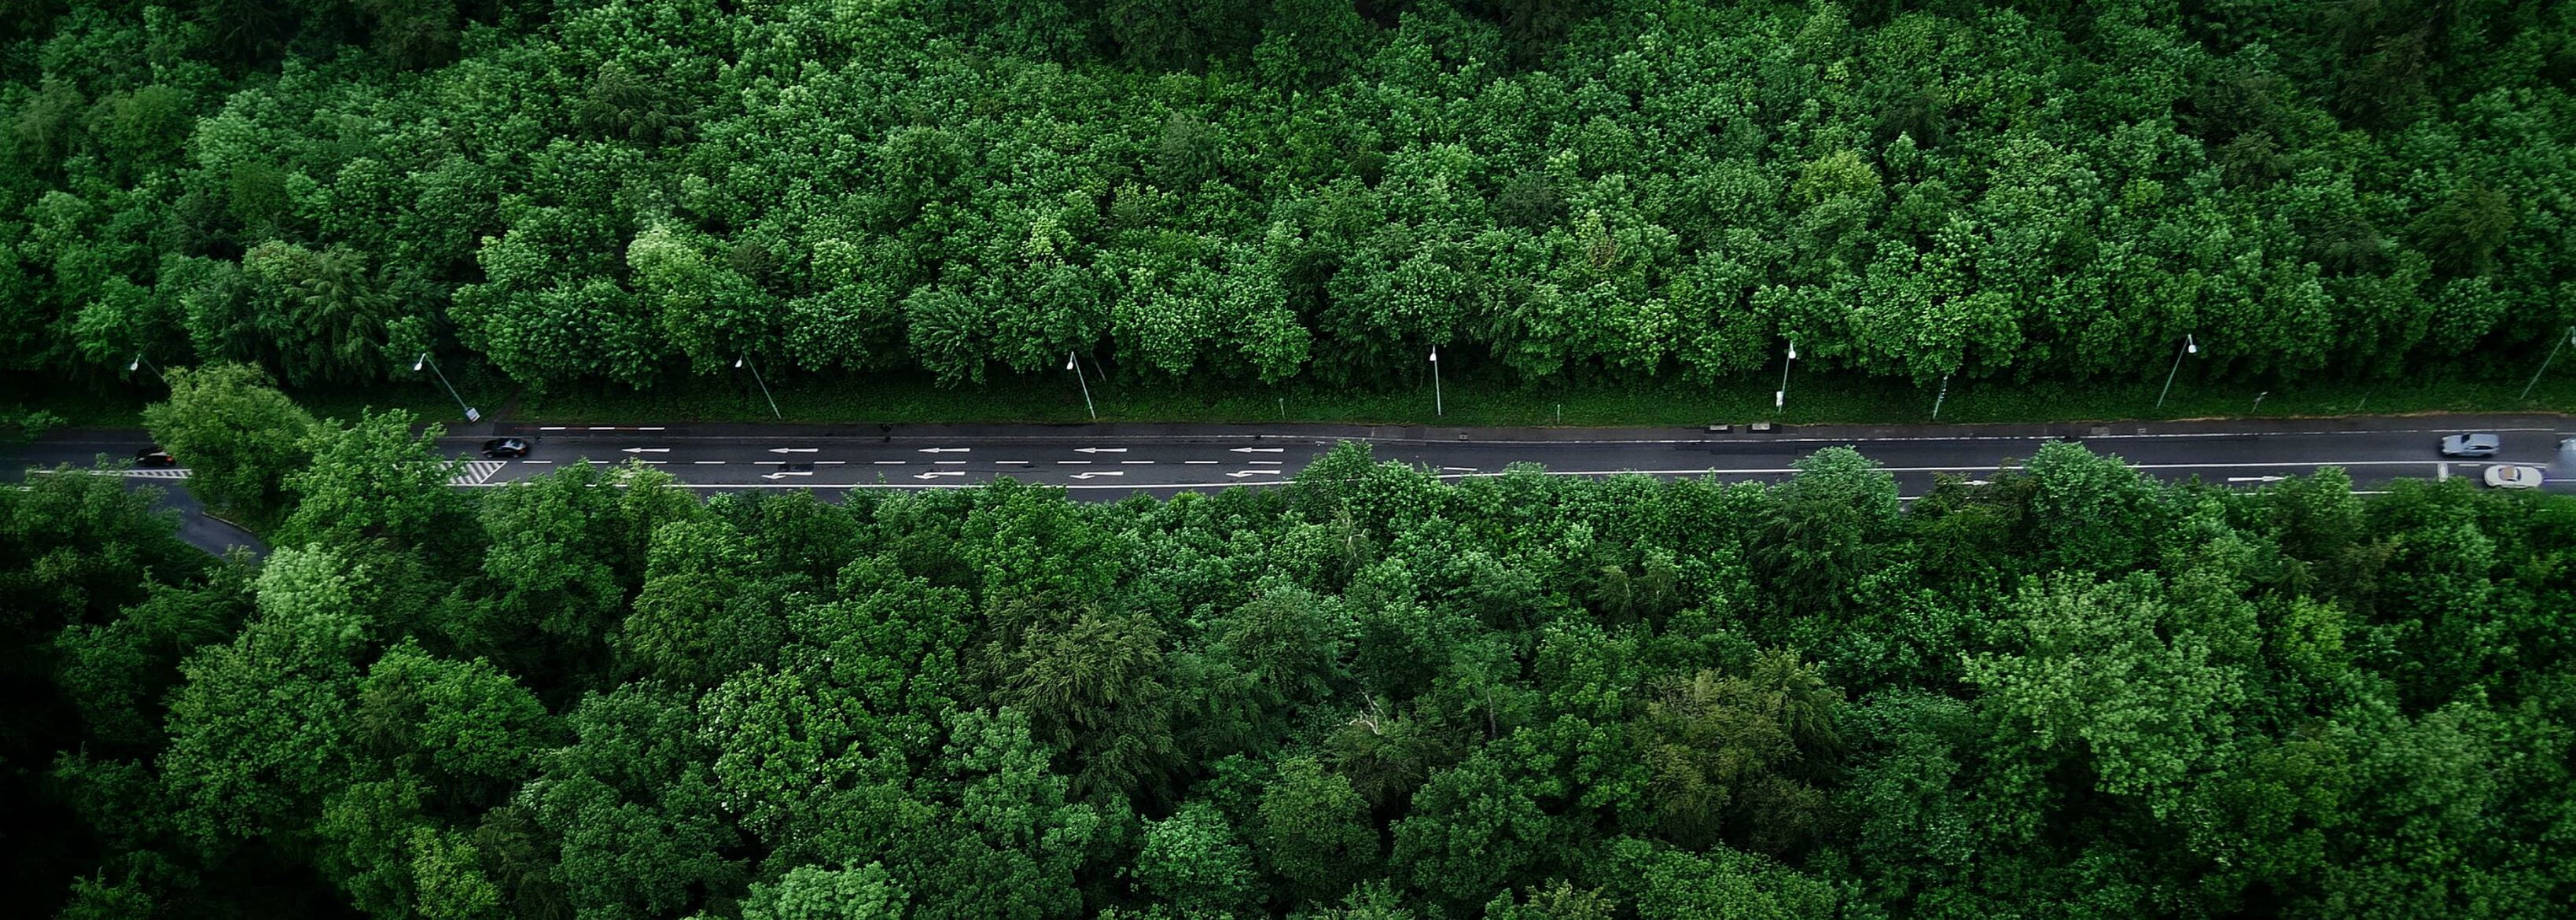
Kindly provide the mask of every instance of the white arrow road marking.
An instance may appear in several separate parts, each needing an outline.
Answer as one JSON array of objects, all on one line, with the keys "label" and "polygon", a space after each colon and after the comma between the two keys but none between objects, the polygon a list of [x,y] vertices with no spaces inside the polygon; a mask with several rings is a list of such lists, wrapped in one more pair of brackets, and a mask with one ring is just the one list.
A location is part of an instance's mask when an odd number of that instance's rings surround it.
[{"label": "white arrow road marking", "polygon": [[1087,479],[1104,476],[1124,476],[1124,471],[1087,471],[1071,477],[1077,479]]},{"label": "white arrow road marking", "polygon": [[1231,452],[1247,453],[1254,452],[1262,452],[1277,453],[1284,452],[1284,448],[1277,448],[1239,447],[1231,449]]},{"label": "white arrow road marking", "polygon": [[668,448],[657,448],[631,447],[622,451],[631,454],[650,452],[655,453],[666,453],[671,450]]},{"label": "white arrow road marking", "polygon": [[819,451],[819,448],[794,448],[782,447],[780,448],[771,448],[769,452],[782,454],[791,453],[815,453]]},{"label": "white arrow road marking", "polygon": [[1126,448],[1103,448],[1088,447],[1075,449],[1078,452],[1089,454],[1094,453],[1123,453],[1129,450]]},{"label": "white arrow road marking", "polygon": [[955,447],[953,448],[927,448],[919,449],[918,452],[929,453],[949,453],[953,452],[958,453],[970,452],[973,448],[961,447]]},{"label": "white arrow road marking", "polygon": [[813,475],[813,471],[808,470],[804,471],[789,471],[784,470],[777,472],[768,474],[764,474],[762,478],[770,480],[775,480],[783,477],[794,476],[809,476]]},{"label": "white arrow road marking", "polygon": [[912,477],[921,480],[928,480],[933,478],[954,476],[959,477],[965,475],[964,471],[927,471]]},{"label": "white arrow road marking", "polygon": [[1241,478],[1249,476],[1266,474],[1271,475],[1281,475],[1282,471],[1274,469],[1250,469],[1231,472],[1227,474],[1230,478]]}]

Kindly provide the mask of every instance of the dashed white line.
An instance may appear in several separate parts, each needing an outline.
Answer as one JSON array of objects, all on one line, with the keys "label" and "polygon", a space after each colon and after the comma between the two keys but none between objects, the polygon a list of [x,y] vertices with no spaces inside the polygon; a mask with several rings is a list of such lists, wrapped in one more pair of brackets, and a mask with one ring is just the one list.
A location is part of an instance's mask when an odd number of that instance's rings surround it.
[{"label": "dashed white line", "polygon": [[1211,460],[1187,460],[1183,463],[1190,465],[1210,465],[1217,464],[1221,461]]},{"label": "dashed white line", "polygon": [[908,461],[894,460],[881,460],[877,461],[873,461],[873,465],[903,465]]},{"label": "dashed white line", "polygon": [[1122,460],[1121,463],[1127,465],[1150,465],[1156,462],[1152,460]]},{"label": "dashed white line", "polygon": [[610,431],[617,430],[615,426],[590,426],[587,430],[598,431]]},{"label": "dashed white line", "polygon": [[968,462],[963,460],[942,460],[933,462],[938,465],[962,465]]},{"label": "dashed white line", "polygon": [[555,461],[549,460],[521,460],[522,463],[541,465],[550,465]]},{"label": "dashed white line", "polygon": [[838,460],[819,460],[814,462],[819,465],[845,465],[848,461]]},{"label": "dashed white line", "polygon": [[1285,461],[1253,460],[1245,462],[1261,465],[1281,465]]},{"label": "dashed white line", "polygon": [[565,426],[541,426],[539,430],[544,431],[555,431],[566,430]]},{"label": "dashed white line", "polygon": [[996,465],[1027,465],[1031,461],[1021,460],[1006,460],[1002,461],[996,461]]},{"label": "dashed white line", "polygon": [[636,430],[643,431],[659,431],[666,430],[666,428],[662,426],[648,426],[644,427],[640,427]]},{"label": "dashed white line", "polygon": [[718,460],[701,460],[692,462],[696,465],[721,465],[726,463],[726,461]]},{"label": "dashed white line", "polygon": [[1093,462],[1088,460],[1060,460],[1056,464],[1063,465],[1087,465]]}]

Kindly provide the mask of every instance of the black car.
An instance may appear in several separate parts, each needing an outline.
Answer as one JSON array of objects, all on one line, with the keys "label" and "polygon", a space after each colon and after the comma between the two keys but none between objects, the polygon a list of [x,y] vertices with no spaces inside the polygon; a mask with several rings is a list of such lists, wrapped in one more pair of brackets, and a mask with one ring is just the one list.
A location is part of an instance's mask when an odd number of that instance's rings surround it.
[{"label": "black car", "polygon": [[517,438],[499,438],[486,441],[482,446],[482,455],[487,458],[505,458],[524,457],[529,453],[530,447],[527,441]]},{"label": "black car", "polygon": [[175,456],[156,446],[147,446],[136,451],[134,455],[135,465],[139,467],[174,467],[178,464]]}]

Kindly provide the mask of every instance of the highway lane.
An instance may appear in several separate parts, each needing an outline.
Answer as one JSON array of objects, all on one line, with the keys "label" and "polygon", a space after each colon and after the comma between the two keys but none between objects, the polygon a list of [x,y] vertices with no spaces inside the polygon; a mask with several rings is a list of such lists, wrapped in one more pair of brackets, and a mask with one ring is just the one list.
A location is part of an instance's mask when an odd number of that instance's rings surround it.
[{"label": "highway lane", "polygon": [[[2576,491],[2576,456],[2561,455],[2560,440],[2576,436],[2576,419],[2554,415],[2522,415],[2003,426],[1819,426],[1769,431],[1682,429],[1447,429],[1395,426],[1221,426],[1199,425],[805,427],[729,425],[593,426],[484,425],[442,440],[441,447],[469,461],[458,486],[492,488],[576,464],[638,464],[669,473],[688,488],[712,491],[958,488],[1006,477],[1065,488],[1085,500],[1278,483],[1343,440],[1366,442],[1378,459],[1405,461],[1446,479],[1499,475],[1515,463],[1537,464],[1551,475],[1602,476],[1634,471],[1659,476],[1771,481],[1787,478],[1797,460],[1823,447],[1849,444],[1892,470],[1905,496],[1921,495],[1942,472],[1978,477],[2029,456],[2049,440],[2076,440],[2162,478],[2248,485],[2340,465],[2368,490],[2398,478],[2476,477],[2489,462],[2531,463],[2549,469],[2552,490]],[[91,433],[41,441],[18,450],[29,461],[83,463],[93,454],[128,455],[141,440],[139,432]],[[2441,434],[2470,430],[2498,432],[2505,447],[2495,461],[2444,461],[2434,448]],[[485,436],[526,437],[535,447],[527,459],[483,460],[473,453]]]}]

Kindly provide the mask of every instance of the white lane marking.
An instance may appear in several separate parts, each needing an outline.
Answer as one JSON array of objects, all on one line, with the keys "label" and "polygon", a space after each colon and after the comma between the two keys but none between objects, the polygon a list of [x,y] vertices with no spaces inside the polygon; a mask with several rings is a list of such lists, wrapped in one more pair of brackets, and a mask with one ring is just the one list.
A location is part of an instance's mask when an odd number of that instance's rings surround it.
[{"label": "white lane marking", "polygon": [[1240,479],[1244,477],[1256,475],[1283,475],[1282,471],[1274,469],[1248,469],[1226,473],[1231,478]]},{"label": "white lane marking", "polygon": [[701,460],[699,461],[693,461],[693,465],[721,465],[726,463],[726,461],[718,460]]},{"label": "white lane marking", "polygon": [[1027,465],[1031,461],[1021,460],[1006,460],[1002,461],[996,461],[996,465]]},{"label": "white lane marking", "polygon": [[920,480],[927,480],[940,477],[961,477],[965,475],[965,471],[926,471],[913,477]]},{"label": "white lane marking", "polygon": [[545,431],[555,431],[566,430],[565,426],[541,426],[538,430]]},{"label": "white lane marking", "polygon": [[658,460],[640,460],[635,461],[643,465],[668,465],[670,461]]},{"label": "white lane marking", "polygon": [[1479,468],[1465,467],[1441,467],[1444,471],[1467,472],[1474,472]]},{"label": "white lane marking", "polygon": [[1122,460],[1121,463],[1125,465],[1151,465],[1156,463],[1156,461],[1150,460]]},{"label": "white lane marking", "polygon": [[800,476],[809,476],[813,475],[813,471],[791,471],[783,470],[775,473],[764,474],[762,478],[770,480],[775,480],[783,477]]},{"label": "white lane marking", "polygon": [[778,454],[799,453],[815,453],[819,451],[819,448],[797,448],[782,447],[769,449],[769,452]]},{"label": "white lane marking", "polygon": [[939,453],[961,453],[970,452],[973,448],[963,447],[943,448],[935,447],[933,448],[923,448],[918,450],[918,452],[938,454]]},{"label": "white lane marking", "polygon": [[1187,460],[1183,463],[1191,465],[1212,465],[1221,462],[1216,460]]},{"label": "white lane marking", "polygon": [[940,460],[933,462],[938,465],[962,465],[968,462],[964,460]]},{"label": "white lane marking", "polygon": [[583,462],[594,465],[607,465],[612,461],[593,459],[587,459]]},{"label": "white lane marking", "polygon": [[523,463],[538,465],[549,465],[555,462],[551,460],[522,460]]},{"label": "white lane marking", "polygon": [[616,426],[590,426],[587,430],[598,431],[611,431],[616,430]]},{"label": "white lane marking", "polygon": [[2259,482],[2266,483],[2284,481],[2287,477],[2275,475],[2252,477],[2227,477],[2228,482]]},{"label": "white lane marking", "polygon": [[1253,460],[1245,461],[1257,465],[1281,465],[1285,461]]},{"label": "white lane marking", "polygon": [[472,460],[454,476],[450,480],[449,485],[476,485],[484,482],[506,465],[508,461],[496,460]]},{"label": "white lane marking", "polygon": [[1109,448],[1085,447],[1083,448],[1077,448],[1076,452],[1089,454],[1102,453],[1123,453],[1128,451],[1128,448]]},{"label": "white lane marking", "polygon": [[819,460],[814,462],[819,465],[846,465],[847,461],[837,460]]},{"label": "white lane marking", "polygon": [[787,462],[782,460],[770,460],[768,461],[753,461],[753,465],[783,465]]},{"label": "white lane marking", "polygon": [[1085,465],[1090,464],[1094,461],[1084,460],[1058,460],[1056,464],[1063,465]]},{"label": "white lane marking", "polygon": [[663,426],[645,426],[635,429],[641,431],[660,431],[667,429]]},{"label": "white lane marking", "polygon": [[1271,448],[1253,447],[1238,447],[1231,449],[1231,452],[1248,453],[1260,452],[1273,453],[1283,453],[1285,448],[1269,447]]},{"label": "white lane marking", "polygon": [[668,453],[671,448],[659,448],[631,447],[623,449],[622,451],[630,454],[649,453]]},{"label": "white lane marking", "polygon": [[873,465],[904,465],[908,461],[894,460],[881,460],[877,461],[873,461]]},{"label": "white lane marking", "polygon": [[1071,478],[1078,479],[1090,479],[1096,477],[1123,476],[1125,471],[1087,471],[1075,475]]}]

